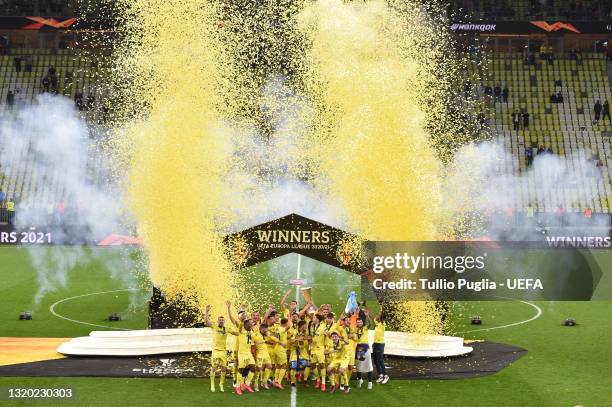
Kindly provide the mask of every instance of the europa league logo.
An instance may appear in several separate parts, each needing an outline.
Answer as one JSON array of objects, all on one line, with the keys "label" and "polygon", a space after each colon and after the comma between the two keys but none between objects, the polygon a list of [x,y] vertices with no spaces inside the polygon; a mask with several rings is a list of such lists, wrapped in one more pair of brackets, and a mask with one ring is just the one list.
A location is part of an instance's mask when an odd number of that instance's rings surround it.
[{"label": "europa league logo", "polygon": [[345,241],[341,241],[339,245],[338,249],[336,253],[336,256],[341,265],[346,266],[353,260],[355,254],[353,246],[351,242]]}]

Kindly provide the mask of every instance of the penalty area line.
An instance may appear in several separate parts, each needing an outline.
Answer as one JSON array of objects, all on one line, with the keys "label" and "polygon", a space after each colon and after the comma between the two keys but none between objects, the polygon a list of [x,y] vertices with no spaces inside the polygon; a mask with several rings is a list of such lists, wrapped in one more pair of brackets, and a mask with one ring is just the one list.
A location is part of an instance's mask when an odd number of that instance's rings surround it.
[{"label": "penalty area line", "polygon": [[127,328],[123,328],[91,323],[83,321],[76,320],[62,315],[56,312],[55,309],[56,306],[64,302],[75,299],[89,296],[105,294],[110,293],[130,291],[138,291],[142,289],[136,288],[129,288],[127,289],[123,289],[97,292],[79,295],[62,299],[52,304],[49,308],[50,313],[56,317],[78,324],[92,326],[102,328],[107,328],[117,330],[121,330],[128,331],[132,329]]}]

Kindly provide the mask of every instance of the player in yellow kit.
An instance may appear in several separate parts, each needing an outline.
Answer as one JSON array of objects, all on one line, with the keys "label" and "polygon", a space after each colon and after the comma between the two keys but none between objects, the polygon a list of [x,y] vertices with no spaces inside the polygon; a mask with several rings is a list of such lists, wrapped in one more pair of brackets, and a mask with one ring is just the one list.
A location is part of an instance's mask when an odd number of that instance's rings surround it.
[{"label": "player in yellow kit", "polygon": [[[357,343],[356,328],[355,326],[351,324],[351,318],[348,316],[343,316],[340,321],[343,329],[343,335],[341,332],[342,340],[346,343],[347,347],[347,352],[346,356],[348,365],[345,374],[344,381],[347,386],[349,386],[351,376],[353,369],[355,365],[355,352]],[[342,385],[340,390],[344,390]]]},{"label": "player in yellow kit", "polygon": [[[334,313],[330,311],[325,316],[325,320],[323,326],[322,331],[325,336],[324,346],[327,348],[332,344],[331,334],[335,331],[336,326]],[[330,359],[329,354],[326,354],[326,358],[325,363],[329,365]]]},{"label": "player in yellow kit", "polygon": [[[342,340],[338,332],[334,331],[331,335],[331,344],[325,351],[330,359],[327,369],[327,373],[330,378],[331,389],[330,392],[333,393],[339,388],[340,382],[344,382],[344,374],[348,368],[347,351],[347,345]],[[346,393],[350,392],[350,387],[347,386],[344,391]]]},{"label": "player in yellow kit", "polygon": [[275,327],[273,334],[277,339],[277,342],[271,354],[272,363],[275,365],[275,372],[273,385],[280,389],[284,388],[282,384],[284,379],[287,367],[288,334],[290,327],[289,320],[285,318],[282,318],[279,325]]},{"label": "player in yellow kit", "polygon": [[253,393],[254,391],[250,385],[255,373],[255,361],[253,356],[251,347],[254,343],[253,340],[252,323],[250,319],[246,317],[246,312],[242,311],[238,321],[233,317],[231,309],[231,301],[226,301],[228,315],[236,327],[238,332],[237,341],[237,358],[238,364],[236,393],[241,396],[243,390]]},{"label": "player in yellow kit", "polygon": [[315,314],[311,326],[312,337],[310,353],[310,357],[311,369],[313,369],[315,380],[315,388],[325,392],[326,389],[326,372],[325,349],[325,345],[326,337],[324,333],[324,322],[323,324],[324,317],[320,314]]},{"label": "player in yellow kit", "polygon": [[267,383],[272,369],[272,362],[268,350],[268,345],[272,343],[276,343],[275,338],[269,336],[268,325],[262,322],[259,327],[259,332],[254,333],[253,340],[256,347],[256,353],[257,371],[255,379],[255,391],[259,391],[259,383],[261,382],[262,387],[266,389],[271,389]]},{"label": "player in yellow kit", "polygon": [[224,393],[224,385],[227,363],[227,335],[232,333],[225,325],[225,320],[223,316],[219,316],[216,323],[211,323],[209,319],[210,304],[205,309],[204,324],[212,329],[213,347],[212,345],[211,364],[210,374],[211,384],[211,391],[215,393],[215,379],[216,371],[220,370],[219,390]]},{"label": "player in yellow kit", "polygon": [[298,313],[297,305],[298,305],[297,301],[294,300],[290,302],[289,307],[286,306],[286,301],[289,295],[292,291],[292,289],[289,289],[284,295],[280,303],[280,309],[284,318],[290,319],[292,315]]},{"label": "player in yellow kit", "polygon": [[292,387],[296,387],[296,380],[298,372],[303,371],[304,373],[304,377],[308,376],[310,372],[310,351],[309,349],[311,338],[308,334],[307,329],[308,322],[304,320],[300,320],[297,324],[297,329],[292,331],[292,336],[289,340],[290,344],[290,360],[291,383]]}]

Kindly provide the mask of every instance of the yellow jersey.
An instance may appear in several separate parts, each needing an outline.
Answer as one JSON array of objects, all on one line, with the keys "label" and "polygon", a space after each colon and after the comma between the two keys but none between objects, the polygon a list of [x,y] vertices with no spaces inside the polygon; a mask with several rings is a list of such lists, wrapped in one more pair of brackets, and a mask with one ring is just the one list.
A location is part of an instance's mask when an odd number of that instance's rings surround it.
[{"label": "yellow jersey", "polygon": [[331,346],[332,342],[331,338],[331,334],[335,329],[336,324],[334,323],[333,323],[329,325],[326,323],[320,324],[323,326],[322,331],[322,332],[326,339],[325,340],[325,346],[327,347]]},{"label": "yellow jersey", "polygon": [[[346,340],[347,338],[349,347],[354,350],[356,347],[357,341],[357,337],[356,328],[353,326],[348,325],[350,326],[346,327],[343,327],[345,334],[345,338]],[[353,335],[350,338],[349,335]]]},{"label": "yellow jersey", "polygon": [[295,328],[291,327],[286,331],[287,345],[287,350],[291,351],[295,351],[297,348],[297,344],[295,340],[297,337],[297,331]]},{"label": "yellow jersey", "polygon": [[365,326],[361,326],[363,327],[357,328],[355,329],[356,339],[357,344],[369,344],[369,331],[367,327]]},{"label": "yellow jersey", "polygon": [[[301,358],[307,358],[310,353],[310,345],[308,339],[304,339],[297,342],[297,349],[299,353]],[[296,332],[297,337],[298,336],[306,336],[307,332],[302,333]]]},{"label": "yellow jersey", "polygon": [[280,336],[279,334],[280,324],[277,323],[268,327],[268,333],[270,338],[274,338],[277,340],[273,343],[268,343],[268,350],[269,352],[273,352],[276,348],[277,346],[277,342],[279,342]]},{"label": "yellow jersey", "polygon": [[385,322],[376,322],[376,323],[374,331],[374,343],[385,343],[384,334],[385,334],[386,324]]},{"label": "yellow jersey", "polygon": [[320,324],[315,328],[317,329],[313,329],[313,339],[311,345],[313,350],[319,350],[324,349],[326,340],[326,337],[324,333],[324,324]]},{"label": "yellow jersey", "polygon": [[252,338],[254,343],[256,347],[256,353],[258,358],[262,357],[264,356],[269,357],[268,346],[266,342],[268,335],[267,333],[266,336],[262,335],[261,332],[258,332],[253,334]]},{"label": "yellow jersey", "polygon": [[347,349],[348,345],[347,345],[343,342],[340,340],[336,343],[332,343],[328,350],[331,351],[330,356],[331,360],[335,361],[344,360],[347,354]]},{"label": "yellow jersey", "polygon": [[212,334],[213,346],[213,350],[224,351],[226,350],[227,340],[228,334],[230,331],[225,326],[219,327],[217,323],[213,323],[215,324],[211,324]]},{"label": "yellow jersey", "polygon": [[280,325],[278,325],[278,334],[277,339],[278,337],[278,342],[284,344],[285,348],[279,345],[276,345],[284,349],[288,346],[288,340],[289,330],[288,330],[284,328]]},{"label": "yellow jersey", "polygon": [[342,339],[347,340],[348,340],[348,335],[350,332],[350,325],[349,327],[345,327],[343,324],[339,323],[338,323],[335,330],[340,335]]},{"label": "yellow jersey", "polygon": [[253,342],[253,331],[247,331],[242,324],[241,324],[238,330],[237,343],[237,349],[239,354],[251,354],[251,347],[254,343]]}]

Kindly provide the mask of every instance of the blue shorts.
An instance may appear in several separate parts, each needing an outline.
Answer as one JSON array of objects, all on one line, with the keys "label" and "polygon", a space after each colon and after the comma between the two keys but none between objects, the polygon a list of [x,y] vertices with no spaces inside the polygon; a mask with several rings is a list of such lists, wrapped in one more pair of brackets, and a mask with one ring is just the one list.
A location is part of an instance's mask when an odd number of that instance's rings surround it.
[{"label": "blue shorts", "polygon": [[295,369],[293,370],[299,369],[303,369],[310,366],[310,361],[307,359],[299,359],[298,361],[294,360],[290,362],[290,369]]}]

